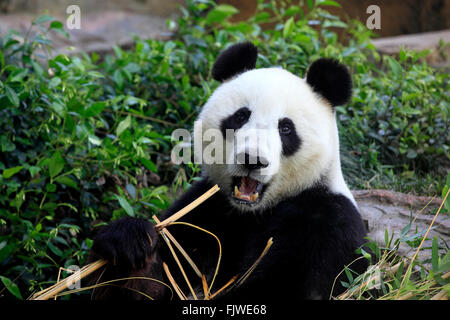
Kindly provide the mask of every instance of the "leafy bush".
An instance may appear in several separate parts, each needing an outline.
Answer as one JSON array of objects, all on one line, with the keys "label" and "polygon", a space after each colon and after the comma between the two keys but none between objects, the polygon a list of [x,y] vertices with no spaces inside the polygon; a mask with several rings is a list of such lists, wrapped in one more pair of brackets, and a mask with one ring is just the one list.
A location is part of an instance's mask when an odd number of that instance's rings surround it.
[{"label": "leafy bush", "polygon": [[[448,167],[449,121],[448,75],[434,70],[417,60],[425,54],[402,51],[398,59],[379,56],[370,42],[371,33],[358,21],[345,23],[322,9],[326,5],[338,5],[333,1],[307,1],[307,11],[286,2],[261,2],[257,13],[248,22],[230,23],[227,18],[237,11],[230,6],[216,5],[211,1],[190,0],[176,21],[167,21],[174,33],[172,40],[165,41],[136,39],[134,49],[126,51],[114,46],[113,53],[102,57],[95,53],[72,56],[39,57],[36,48],[50,49],[47,32],[64,32],[61,23],[48,16],[39,17],[32,23],[37,35],[22,35],[13,31],[0,38],[0,190],[0,278],[11,294],[20,297],[42,288],[56,279],[58,268],[84,264],[96,227],[125,215],[149,217],[167,207],[177,192],[188,187],[198,174],[199,168],[193,164],[177,166],[170,163],[171,131],[179,127],[190,128],[201,107],[218,83],[208,77],[215,56],[229,44],[245,40],[251,40],[260,50],[258,67],[281,66],[302,77],[311,62],[320,57],[337,57],[351,68],[355,85],[353,101],[347,106],[337,108],[341,136],[344,171],[352,187],[396,186],[398,190],[434,193],[444,188],[443,178],[437,178],[431,169],[441,166]],[[335,28],[345,29],[350,36],[347,45],[339,41]],[[427,177],[426,182],[418,183],[419,177]]]}]

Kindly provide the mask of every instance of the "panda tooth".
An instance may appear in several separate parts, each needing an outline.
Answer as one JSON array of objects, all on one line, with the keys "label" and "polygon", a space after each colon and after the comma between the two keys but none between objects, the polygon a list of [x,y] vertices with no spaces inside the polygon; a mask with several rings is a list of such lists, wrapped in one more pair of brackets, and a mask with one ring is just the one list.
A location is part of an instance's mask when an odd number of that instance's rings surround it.
[{"label": "panda tooth", "polygon": [[259,195],[258,192],[255,192],[255,193],[251,195],[250,200],[253,202],[257,200]]},{"label": "panda tooth", "polygon": [[236,185],[234,188],[234,193],[235,197],[241,198],[239,197],[241,197],[241,193]]}]

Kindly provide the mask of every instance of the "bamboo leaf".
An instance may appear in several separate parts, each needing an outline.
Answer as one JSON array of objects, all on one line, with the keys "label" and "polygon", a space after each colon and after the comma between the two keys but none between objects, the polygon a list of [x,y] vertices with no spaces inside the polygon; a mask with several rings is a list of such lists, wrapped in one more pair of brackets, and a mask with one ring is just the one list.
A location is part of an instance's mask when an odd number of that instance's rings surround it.
[{"label": "bamboo leaf", "polygon": [[0,276],[0,278],[2,282],[9,292],[19,299],[22,300],[23,300],[23,298],[17,285],[8,278],[3,276]]}]

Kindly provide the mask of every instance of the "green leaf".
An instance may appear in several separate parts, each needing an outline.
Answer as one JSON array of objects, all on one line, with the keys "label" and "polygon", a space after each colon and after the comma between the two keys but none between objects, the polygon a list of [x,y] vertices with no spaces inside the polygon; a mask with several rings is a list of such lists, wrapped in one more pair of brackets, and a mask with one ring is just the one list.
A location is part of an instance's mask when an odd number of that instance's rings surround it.
[{"label": "green leaf", "polygon": [[41,171],[41,168],[34,166],[32,166],[28,168],[28,170],[30,173],[31,177],[34,177],[37,173]]},{"label": "green leaf", "polygon": [[9,168],[4,170],[2,176],[7,179],[11,177],[17,173],[22,170],[23,166],[17,166],[15,167]]},{"label": "green leaf", "polygon": [[88,137],[88,141],[93,144],[97,146],[100,146],[102,144],[102,140],[98,137],[96,135],[90,134]]},{"label": "green leaf", "polygon": [[399,60],[403,62],[405,62],[407,58],[406,53],[403,47],[401,47],[399,53]]},{"label": "green leaf", "polygon": [[40,16],[31,23],[34,25],[43,24],[43,23],[55,20],[55,18],[51,16],[47,15],[42,15]]},{"label": "green leaf", "polygon": [[239,10],[234,7],[230,5],[224,4],[220,5],[218,5],[210,11],[208,13],[206,17],[206,23],[209,24],[216,23],[220,23],[222,22],[229,17],[239,12]]},{"label": "green leaf", "polygon": [[326,28],[332,27],[339,28],[348,28],[348,26],[347,24],[343,22],[338,20],[339,21],[333,21],[327,20],[323,23],[323,27]]},{"label": "green leaf", "polygon": [[49,81],[48,86],[51,88],[55,88],[61,83],[61,79],[58,77],[54,77]]},{"label": "green leaf", "polygon": [[22,300],[23,300],[23,298],[17,285],[8,278],[3,276],[0,276],[0,278],[2,282],[9,292],[19,299]]},{"label": "green leaf", "polygon": [[448,272],[449,269],[450,271],[450,251],[448,251],[441,260],[439,266],[438,272],[440,273],[444,272]]},{"label": "green leaf", "polygon": [[411,149],[409,149],[407,155],[406,155],[408,159],[413,159],[417,157],[417,152],[415,150]]},{"label": "green leaf", "polygon": [[62,170],[64,167],[64,160],[59,152],[55,152],[51,158],[50,157],[49,165],[49,169],[50,177],[53,178],[59,174]]},{"label": "green leaf", "polygon": [[18,107],[20,102],[19,98],[16,93],[12,88],[7,85],[5,85],[5,87],[6,95],[9,100],[14,106]]},{"label": "green leaf", "polygon": [[136,199],[136,191],[135,187],[131,184],[128,183],[126,186],[126,189],[131,198],[134,200]]},{"label": "green leaf", "polygon": [[51,21],[50,28],[53,29],[63,29],[63,23],[59,21],[53,21],[52,23]]},{"label": "green leaf", "polygon": [[438,244],[437,235],[433,238],[432,245],[432,270],[433,272],[437,272],[439,267],[439,261]]},{"label": "green leaf", "polygon": [[114,81],[117,85],[119,89],[122,89],[123,87],[124,79],[120,69],[116,69],[113,75],[113,79]]},{"label": "green leaf", "polygon": [[50,241],[47,245],[50,250],[56,255],[60,257],[62,257],[64,255],[63,251],[54,245],[53,245]]},{"label": "green leaf", "polygon": [[115,195],[116,199],[118,200],[120,205],[126,212],[129,216],[133,217],[135,216],[133,208],[131,206],[126,199],[118,195]]},{"label": "green leaf", "polygon": [[42,77],[44,72],[43,68],[35,61],[34,60],[30,60],[32,61],[30,62],[33,67],[34,70],[39,77]]},{"label": "green leaf", "polygon": [[56,191],[57,187],[56,185],[52,183],[48,183],[47,185],[46,183],[46,191],[50,193],[52,193]]},{"label": "green leaf", "polygon": [[15,201],[15,206],[17,210],[18,211],[25,200],[25,190],[22,189],[21,191],[16,194]]},{"label": "green leaf", "polygon": [[11,74],[10,78],[9,78],[8,82],[19,82],[23,81],[23,79],[28,73],[28,69],[19,69],[17,70]]},{"label": "green leaf", "polygon": [[97,71],[89,71],[88,74],[90,77],[97,78],[105,78],[105,76],[101,73]]},{"label": "green leaf", "polygon": [[130,127],[131,123],[131,118],[129,114],[127,117],[118,124],[116,131],[116,136],[119,137],[123,132],[124,131],[129,127]]},{"label": "green leaf", "polygon": [[16,247],[13,242],[6,245],[6,241],[1,242],[3,246],[0,250],[0,263],[7,258],[13,253],[16,248]]},{"label": "green leaf", "polygon": [[321,6],[328,6],[341,7],[341,5],[335,1],[329,0],[316,0],[316,5]]},{"label": "green leaf", "polygon": [[138,64],[134,63],[128,63],[123,69],[131,73],[135,73],[141,70],[141,68]]},{"label": "green leaf", "polygon": [[16,148],[15,144],[9,140],[6,136],[7,135],[2,135],[4,136],[0,136],[0,147],[1,152],[10,152],[15,150]]},{"label": "green leaf", "polygon": [[397,77],[402,75],[403,69],[401,65],[394,59],[390,57],[387,57],[389,65],[392,71]]},{"label": "green leaf", "polygon": [[5,65],[5,60],[4,55],[1,49],[0,51],[0,71],[2,70]]},{"label": "green leaf", "polygon": [[158,172],[157,168],[153,161],[143,158],[139,158],[139,160],[147,169],[156,173]]},{"label": "green leaf", "polygon": [[66,113],[66,109],[65,105],[62,104],[57,102],[53,102],[51,105],[51,107],[60,117],[64,118]]},{"label": "green leaf", "polygon": [[344,270],[347,277],[349,281],[349,283],[352,283],[353,281],[353,277],[351,271],[346,267]]},{"label": "green leaf", "polygon": [[106,107],[107,103],[105,102],[95,102],[84,111],[84,116],[89,117],[91,117],[99,115],[103,110]]},{"label": "green leaf", "polygon": [[286,38],[292,33],[294,26],[294,17],[292,17],[288,19],[284,25],[283,32],[283,37]]},{"label": "green leaf", "polygon": [[59,33],[63,35],[67,38],[71,37],[70,36],[68,32],[64,30],[64,24],[59,21],[52,21],[50,25],[50,29],[54,30]]},{"label": "green leaf", "polygon": [[118,59],[122,59],[123,57],[123,52],[121,48],[116,45],[114,45],[113,48],[113,50]]}]

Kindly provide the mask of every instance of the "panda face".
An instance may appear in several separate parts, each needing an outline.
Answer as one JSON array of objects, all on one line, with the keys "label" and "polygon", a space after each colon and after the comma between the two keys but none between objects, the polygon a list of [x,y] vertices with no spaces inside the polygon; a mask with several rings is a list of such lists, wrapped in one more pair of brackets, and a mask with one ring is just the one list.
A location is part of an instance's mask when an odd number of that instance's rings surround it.
[{"label": "panda face", "polygon": [[221,146],[221,151],[215,150],[216,162],[203,164],[203,172],[213,183],[217,183],[229,199],[231,204],[242,211],[260,211],[269,209],[287,197],[297,195],[307,188],[319,183],[326,185],[331,191],[345,195],[355,203],[350,191],[344,181],[340,166],[338,133],[335,119],[334,106],[346,103],[351,98],[351,78],[346,67],[332,59],[319,59],[310,66],[305,79],[300,78],[286,70],[275,68],[255,69],[257,57],[257,48],[249,42],[234,44],[221,53],[213,66],[212,73],[213,78],[222,82],[207,102],[194,125],[194,143],[200,143],[205,148],[212,131],[217,132],[215,144]]},{"label": "panda face", "polygon": [[320,180],[336,151],[333,143],[337,139],[335,127],[334,113],[328,102],[318,96],[304,80],[283,69],[269,68],[247,71],[221,85],[213,94],[204,107],[194,127],[194,131],[203,130],[201,136],[210,129],[220,130],[224,154],[223,164],[204,164],[203,168],[206,174],[213,182],[218,184],[229,198],[231,204],[243,211],[256,211],[269,208],[285,197],[296,194],[306,187],[312,185]]}]

